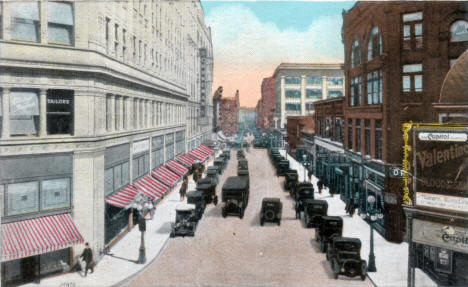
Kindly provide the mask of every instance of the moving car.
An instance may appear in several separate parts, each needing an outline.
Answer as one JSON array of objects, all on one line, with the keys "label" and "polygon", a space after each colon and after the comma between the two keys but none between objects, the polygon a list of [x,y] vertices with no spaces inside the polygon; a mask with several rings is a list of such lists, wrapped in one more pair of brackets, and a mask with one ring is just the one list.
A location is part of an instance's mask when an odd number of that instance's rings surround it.
[{"label": "moving car", "polygon": [[198,219],[201,219],[205,209],[206,205],[203,192],[198,190],[192,190],[187,193],[187,203],[195,205],[195,212],[197,216]]},{"label": "moving car", "polygon": [[295,200],[296,206],[295,204],[296,212],[296,219],[299,219],[302,211],[304,211],[304,208],[306,204],[306,202],[309,202],[314,199],[314,190],[313,186],[302,186],[297,188],[297,190],[295,194]]},{"label": "moving car", "polygon": [[322,217],[327,215],[328,205],[327,201],[323,200],[309,200],[305,202],[304,213],[304,218],[305,224],[307,228],[314,227],[312,228],[317,228],[321,225],[322,221]]},{"label": "moving car", "polygon": [[237,150],[237,159],[244,158],[245,158],[245,155],[243,150],[241,149],[239,150]]},{"label": "moving car", "polygon": [[276,170],[277,176],[284,176],[286,172],[290,169],[289,162],[288,160],[284,159],[279,161],[276,166]]},{"label": "moving car", "polygon": [[248,201],[249,189],[246,177],[232,176],[227,178],[222,188],[222,202],[226,204],[224,206],[222,209],[222,216],[225,217],[228,215],[238,215],[242,220]]},{"label": "moving car", "polygon": [[289,169],[289,170],[285,172],[284,176],[285,176],[284,186],[286,191],[293,189],[294,189],[298,182],[298,175],[297,170],[293,169]]},{"label": "moving car", "polygon": [[331,242],[332,238],[337,237],[341,237],[343,229],[343,219],[338,216],[323,216],[321,225],[315,230],[315,239],[319,242],[320,246],[320,252],[327,252],[328,243]]},{"label": "moving car", "polygon": [[182,203],[176,206],[176,222],[171,224],[172,229],[170,237],[181,236],[194,236],[195,231],[198,223],[198,218],[195,212],[195,205]]},{"label": "moving car", "polygon": [[218,202],[218,198],[216,194],[216,190],[217,182],[211,177],[205,177],[201,179],[200,179],[196,187],[196,189],[203,192],[204,196],[205,203],[209,204],[213,202],[216,206]]},{"label": "moving car", "polygon": [[213,163],[213,165],[218,168],[217,169],[218,174],[221,174],[223,172],[225,165],[225,163],[224,158],[220,157],[216,157]]},{"label": "moving car", "polygon": [[214,179],[217,185],[219,183],[218,168],[215,166],[211,166],[206,169],[206,176]]},{"label": "moving car", "polygon": [[260,225],[264,226],[264,222],[275,222],[279,225],[281,224],[282,210],[282,204],[279,198],[263,198],[262,203],[260,215]]},{"label": "moving car", "polygon": [[367,272],[367,264],[365,260],[361,259],[360,253],[361,247],[361,243],[360,239],[356,238],[342,237],[334,237],[329,244],[326,257],[330,262],[332,270],[334,274],[334,278],[337,279],[339,275],[344,275],[350,277],[360,276],[361,280],[365,280]]}]

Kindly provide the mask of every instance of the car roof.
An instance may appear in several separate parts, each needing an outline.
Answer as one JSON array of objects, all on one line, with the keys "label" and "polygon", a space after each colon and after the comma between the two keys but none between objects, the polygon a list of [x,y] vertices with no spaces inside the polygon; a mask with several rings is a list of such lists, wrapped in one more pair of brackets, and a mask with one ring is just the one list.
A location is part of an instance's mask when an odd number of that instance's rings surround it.
[{"label": "car roof", "polygon": [[327,201],[323,200],[311,199],[307,199],[306,202],[306,203],[310,204],[319,205],[329,206],[328,205]]},{"label": "car roof", "polygon": [[338,221],[343,222],[343,219],[341,217],[337,216],[324,216],[322,217],[324,221]]},{"label": "car roof", "polygon": [[177,205],[176,205],[175,209],[177,210],[175,211],[188,211],[193,210],[195,209],[195,205],[193,204],[181,203]]},{"label": "car roof", "polygon": [[361,245],[361,240],[359,238],[345,237],[337,237],[333,238],[333,240],[335,243],[342,242],[349,242]]},{"label": "car roof", "polygon": [[280,199],[278,198],[264,198],[263,197],[262,202],[280,202]]},{"label": "car roof", "polygon": [[248,185],[247,179],[243,177],[236,176],[232,176],[227,178],[222,188],[224,190],[229,190],[246,189]]},{"label": "car roof", "polygon": [[203,196],[203,192],[198,190],[191,190],[193,191],[189,191],[187,194],[187,197],[199,197]]}]

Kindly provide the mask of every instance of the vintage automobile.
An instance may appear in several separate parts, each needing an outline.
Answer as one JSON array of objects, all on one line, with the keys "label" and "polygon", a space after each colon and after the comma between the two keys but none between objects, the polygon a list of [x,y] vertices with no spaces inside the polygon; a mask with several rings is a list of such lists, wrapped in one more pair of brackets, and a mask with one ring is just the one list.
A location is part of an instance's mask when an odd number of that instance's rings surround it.
[{"label": "vintage automobile", "polygon": [[307,200],[304,205],[305,205],[304,210],[304,218],[305,224],[307,228],[318,228],[322,222],[322,217],[327,215],[328,205],[327,201],[323,200]]},{"label": "vintage automobile", "polygon": [[319,242],[320,246],[320,252],[326,252],[328,245],[332,238],[337,237],[341,237],[343,229],[343,219],[338,216],[323,216],[321,225],[315,230],[315,239]]},{"label": "vintage automobile", "polygon": [[248,161],[245,159],[239,159],[238,162],[238,169],[248,169]]},{"label": "vintage automobile", "polygon": [[334,237],[328,245],[327,253],[326,257],[330,262],[332,270],[334,274],[334,278],[337,279],[339,275],[344,275],[350,277],[360,276],[361,280],[365,280],[367,272],[367,264],[365,260],[361,259],[360,253],[361,247],[361,243],[360,239],[356,238],[340,237]]},{"label": "vintage automobile", "polygon": [[230,149],[224,149],[221,155],[220,156],[227,158],[229,161],[230,157],[230,153],[231,153]]},{"label": "vintage automobile", "polygon": [[227,178],[222,188],[222,200],[225,204],[222,210],[222,216],[225,217],[228,215],[238,215],[242,219],[248,202],[248,198],[249,190],[247,181],[244,177],[232,176]]},{"label": "vintage automobile", "polygon": [[213,202],[216,206],[218,202],[218,198],[216,194],[216,188],[217,184],[215,180],[211,177],[205,177],[201,179],[200,179],[196,187],[196,189],[203,192],[204,196],[205,203],[209,204]]},{"label": "vintage automobile", "polygon": [[284,186],[286,191],[293,189],[294,189],[298,182],[298,175],[297,170],[293,169],[290,169],[286,171],[284,176],[285,176]]},{"label": "vintage automobile", "polygon": [[279,198],[263,198],[262,203],[260,215],[260,225],[264,226],[264,222],[275,222],[279,225],[281,224],[282,210],[282,203]]},{"label": "vintage automobile", "polygon": [[278,162],[276,172],[277,172],[277,176],[284,176],[285,173],[290,169],[289,162],[289,161],[285,159]]},{"label": "vintage automobile", "polygon": [[295,194],[295,201],[296,219],[300,219],[301,213],[305,208],[306,204],[307,204],[312,200],[314,200],[314,190],[313,186],[303,186],[299,188],[298,188],[296,193]]},{"label": "vintage automobile", "polygon": [[309,187],[313,189],[313,185],[312,182],[308,182],[307,181],[303,182],[298,182],[294,188],[290,189],[290,194],[291,198],[296,199],[296,195],[297,191],[298,190],[302,187]]},{"label": "vintage automobile", "polygon": [[241,149],[239,150],[237,150],[237,159],[244,158],[245,158],[245,154],[243,150]]},{"label": "vintage automobile", "polygon": [[213,178],[217,185],[219,181],[218,168],[215,166],[211,166],[206,169],[206,176],[209,177]]},{"label": "vintage automobile", "polygon": [[192,190],[187,193],[187,203],[195,205],[195,212],[197,216],[198,219],[201,219],[204,212],[206,206],[205,199],[203,192],[198,190]]},{"label": "vintage automobile", "polygon": [[194,236],[195,231],[198,223],[198,218],[195,211],[195,205],[182,203],[176,206],[176,222],[171,224],[172,229],[170,235],[171,237],[180,236]]},{"label": "vintage automobile", "polygon": [[213,163],[214,166],[218,168],[217,169],[218,174],[221,174],[223,171],[225,166],[225,162],[223,158],[218,157],[217,159],[216,157]]}]

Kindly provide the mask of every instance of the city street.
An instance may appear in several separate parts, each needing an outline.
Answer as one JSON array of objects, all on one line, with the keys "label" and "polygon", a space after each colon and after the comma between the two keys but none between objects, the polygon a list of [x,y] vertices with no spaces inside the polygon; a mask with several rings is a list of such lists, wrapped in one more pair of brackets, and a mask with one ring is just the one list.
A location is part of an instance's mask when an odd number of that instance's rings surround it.
[{"label": "city street", "polygon": [[[158,257],[142,272],[129,282],[128,286],[373,286],[370,280],[361,281],[360,277],[350,278],[342,276],[335,280],[325,254],[320,253],[314,239],[314,230],[303,228],[300,221],[295,219],[295,213],[289,193],[283,191],[283,177],[278,178],[265,150],[252,149],[246,155],[249,162],[250,178],[250,199],[243,220],[233,216],[221,217],[222,202],[218,206],[208,205],[194,237],[178,237],[170,239]],[[281,226],[268,222],[262,227],[259,223],[259,216],[261,201],[265,197],[279,197],[283,203],[283,209]],[[217,192],[220,197],[222,185],[227,177],[236,174],[237,162],[235,151],[232,151],[229,163],[220,180]],[[170,221],[163,225],[166,233],[170,228]],[[148,240],[147,245],[152,245]]]}]

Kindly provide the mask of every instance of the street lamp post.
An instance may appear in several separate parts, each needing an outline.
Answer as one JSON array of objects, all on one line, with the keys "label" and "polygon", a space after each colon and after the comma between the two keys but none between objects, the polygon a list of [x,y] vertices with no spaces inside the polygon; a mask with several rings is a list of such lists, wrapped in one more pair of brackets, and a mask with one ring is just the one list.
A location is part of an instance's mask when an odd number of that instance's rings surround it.
[{"label": "street lamp post", "polygon": [[154,207],[152,203],[151,203],[149,198],[148,198],[142,194],[138,194],[135,198],[131,204],[131,207],[138,210],[138,220],[139,230],[141,233],[141,238],[139,250],[139,256],[136,264],[143,264],[146,262],[144,234],[146,230],[146,225],[145,214]]},{"label": "street lamp post", "polygon": [[306,179],[306,167],[305,169],[306,161],[306,157],[307,157],[305,153],[304,153],[302,157],[303,157],[303,162],[302,162],[304,173],[304,182],[308,181]]},{"label": "street lamp post", "polygon": [[374,229],[374,222],[378,220],[383,218],[383,214],[380,212],[375,208],[376,200],[375,196],[371,195],[369,195],[367,199],[367,201],[369,204],[370,210],[369,207],[366,213],[362,213],[361,216],[364,220],[365,219],[367,218],[370,222],[369,221],[370,229],[370,249],[368,263],[367,272],[376,272],[375,258],[374,251],[374,233],[373,235]]}]

